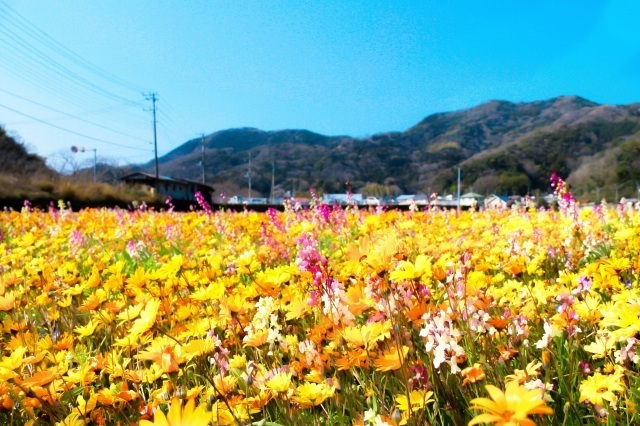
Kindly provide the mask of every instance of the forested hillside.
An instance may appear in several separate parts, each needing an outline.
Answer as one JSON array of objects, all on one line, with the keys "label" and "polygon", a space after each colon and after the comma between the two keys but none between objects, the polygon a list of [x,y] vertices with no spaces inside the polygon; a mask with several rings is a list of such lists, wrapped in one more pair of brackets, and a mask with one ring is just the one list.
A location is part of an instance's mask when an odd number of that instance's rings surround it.
[{"label": "forested hillside", "polygon": [[461,168],[464,187],[482,193],[520,194],[548,192],[548,177],[553,170],[568,179],[577,195],[587,198],[636,195],[639,182],[640,116],[638,104],[616,106],[599,104],[573,96],[526,103],[491,101],[470,109],[431,115],[405,131],[376,134],[366,138],[321,135],[305,130],[263,131],[251,128],[223,130],[185,143],[160,159],[161,173],[191,179],[200,179],[203,141],[205,149],[205,167],[207,182],[232,192],[247,191],[250,158],[252,188],[256,193],[269,194],[273,172],[276,196],[290,190],[305,191],[312,187],[319,192],[341,192],[346,190],[345,182],[350,182],[350,189],[374,195],[391,195],[403,193],[451,192],[456,183],[457,167]]}]

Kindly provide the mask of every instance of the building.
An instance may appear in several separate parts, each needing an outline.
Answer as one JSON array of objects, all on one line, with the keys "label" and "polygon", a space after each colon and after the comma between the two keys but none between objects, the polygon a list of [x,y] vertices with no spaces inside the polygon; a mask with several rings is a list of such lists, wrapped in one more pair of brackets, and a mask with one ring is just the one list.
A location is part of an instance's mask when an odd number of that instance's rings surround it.
[{"label": "building", "polygon": [[485,197],[480,194],[470,192],[465,194],[460,197],[460,206],[466,208],[471,208],[476,209],[480,206],[484,204]]},{"label": "building", "polygon": [[415,195],[414,193],[409,195],[401,195],[396,198],[396,203],[399,205],[411,205],[413,202],[417,205],[427,205],[429,202],[427,195],[421,194]]},{"label": "building", "polygon": [[506,209],[510,198],[506,196],[500,196],[492,194],[485,199],[484,204],[485,208],[490,209]]},{"label": "building", "polygon": [[154,174],[139,172],[134,172],[119,179],[129,185],[140,185],[147,188],[152,192],[157,191],[158,195],[169,197],[176,200],[192,201],[196,200],[195,196],[196,192],[200,192],[207,201],[211,201],[214,188],[208,185],[199,182],[160,175],[157,180]]},{"label": "building", "polygon": [[324,194],[321,199],[323,203],[329,204],[333,204],[335,203],[345,205],[351,203],[362,204],[363,200],[362,194],[333,193],[328,194]]}]

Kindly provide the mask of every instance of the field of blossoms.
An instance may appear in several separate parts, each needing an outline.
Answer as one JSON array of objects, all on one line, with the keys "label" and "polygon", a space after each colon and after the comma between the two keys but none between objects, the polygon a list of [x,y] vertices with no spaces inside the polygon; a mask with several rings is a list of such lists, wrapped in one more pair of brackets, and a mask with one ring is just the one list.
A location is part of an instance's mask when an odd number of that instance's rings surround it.
[{"label": "field of blossoms", "polygon": [[472,212],[340,208],[319,204],[264,213],[213,211],[206,207],[190,212],[91,209],[75,212],[64,209],[0,211],[0,424],[117,425],[431,425],[504,424],[515,425],[638,424],[640,396],[638,338],[640,331],[640,215],[635,209],[601,207],[581,209],[568,202],[559,211],[527,209]]}]

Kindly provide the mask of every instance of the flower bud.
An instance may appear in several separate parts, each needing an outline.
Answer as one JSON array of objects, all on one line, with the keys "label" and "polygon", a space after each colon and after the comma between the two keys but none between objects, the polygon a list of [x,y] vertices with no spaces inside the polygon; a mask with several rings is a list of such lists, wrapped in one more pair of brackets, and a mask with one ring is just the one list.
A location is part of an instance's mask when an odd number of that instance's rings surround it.
[{"label": "flower bud", "polygon": [[396,423],[398,423],[401,421],[402,417],[402,415],[398,408],[395,408],[391,416],[392,420]]},{"label": "flower bud", "polygon": [[175,394],[176,397],[180,399],[185,399],[187,395],[186,389],[182,386],[179,386],[176,391]]}]

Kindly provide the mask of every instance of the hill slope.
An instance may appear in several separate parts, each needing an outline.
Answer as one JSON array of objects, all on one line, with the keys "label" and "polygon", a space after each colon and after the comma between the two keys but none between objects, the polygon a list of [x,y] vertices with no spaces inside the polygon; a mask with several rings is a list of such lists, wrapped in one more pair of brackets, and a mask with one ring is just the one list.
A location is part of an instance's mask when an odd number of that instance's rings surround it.
[{"label": "hill slope", "polygon": [[13,138],[8,135],[4,129],[0,126],[0,173],[9,175],[27,176],[37,174],[50,174],[51,170],[46,165],[44,159],[34,154],[29,154],[24,145],[18,142]]},{"label": "hill slope", "polygon": [[[496,192],[505,193],[548,192],[548,176],[555,171],[568,178],[576,193],[584,197],[606,196],[612,200],[616,184],[620,195],[636,196],[636,185],[640,182],[638,158],[640,151],[640,106],[636,104],[619,106],[601,105],[574,96],[527,103],[491,101],[470,109],[431,115],[405,131],[378,134],[362,139],[345,136],[330,137],[303,130],[262,131],[250,128],[224,130],[204,137],[206,180],[217,187],[246,191],[248,184],[246,176],[251,156],[252,190],[268,195],[270,190],[273,164],[275,168],[276,196],[289,189],[306,190],[310,187],[322,192],[343,192],[348,180],[354,189],[380,195],[391,193],[448,192],[453,188],[457,166],[461,168],[465,186],[484,193]],[[161,173],[192,179],[200,179],[201,139],[193,139],[160,158]]]}]

